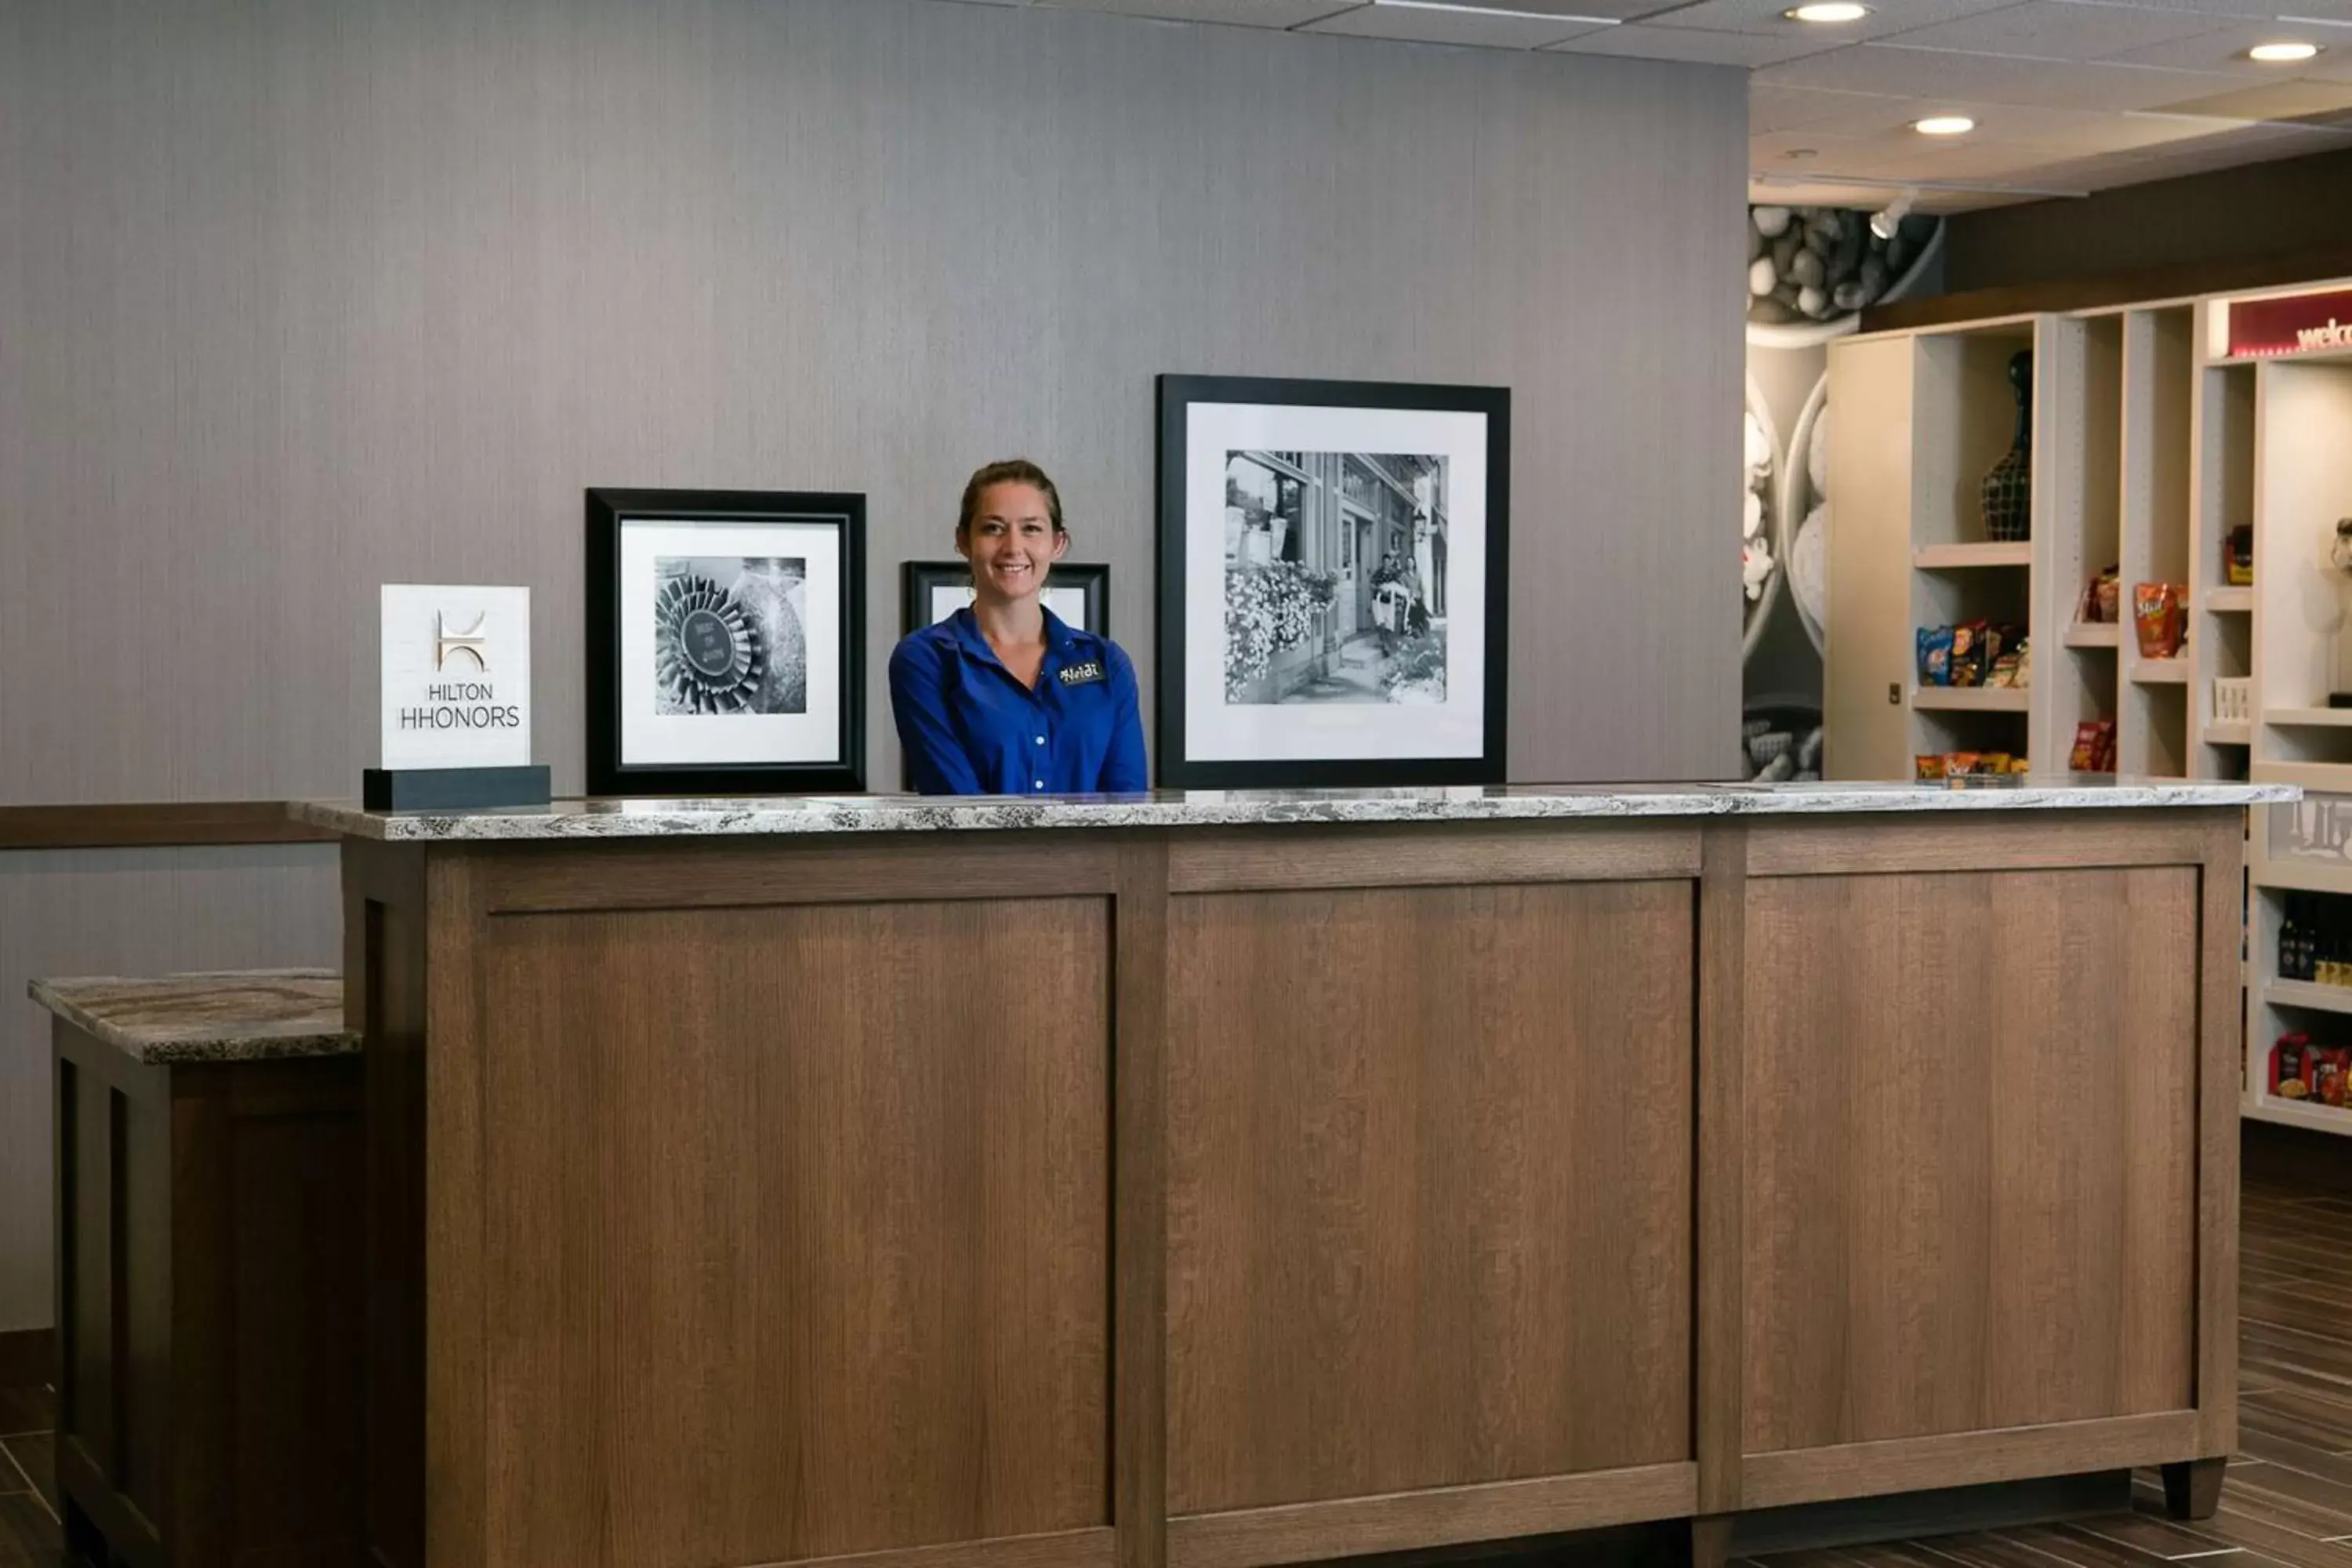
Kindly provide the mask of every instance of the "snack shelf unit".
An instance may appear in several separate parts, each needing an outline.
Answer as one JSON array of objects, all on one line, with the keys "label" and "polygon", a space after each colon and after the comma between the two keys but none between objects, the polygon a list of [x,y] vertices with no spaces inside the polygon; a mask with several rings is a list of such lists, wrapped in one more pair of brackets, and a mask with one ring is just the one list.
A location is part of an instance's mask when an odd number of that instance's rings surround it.
[{"label": "snack shelf unit", "polygon": [[[2191,653],[2200,658],[2200,776],[2242,776],[2299,784],[2310,793],[2303,803],[2251,813],[2248,864],[2249,953],[2243,1113],[2247,1118],[2352,1136],[2352,1110],[2272,1095],[2268,1085],[2273,1047],[2283,1033],[2305,1032],[2317,1043],[2352,1045],[2352,990],[2281,978],[2279,932],[2290,896],[2340,898],[2352,917],[2352,709],[2331,708],[2340,587],[2326,560],[2336,518],[2352,514],[2352,479],[2341,458],[2352,431],[2352,353],[2338,352],[2257,358],[2230,353],[2229,308],[2236,296],[2206,300],[2200,308],[2197,426],[2192,438],[2196,524]],[[2231,528],[2252,525],[2254,584],[2234,587],[2224,581],[2223,544]],[[2210,689],[2215,678],[2247,679],[2249,720],[2237,727],[2211,721]],[[2242,729],[2242,752],[2231,740]]]},{"label": "snack shelf unit", "polygon": [[[2116,771],[2146,776],[2244,776],[2242,744],[2235,763],[2206,762],[2199,723],[2207,713],[2193,612],[2183,619],[2189,645],[2177,658],[2143,658],[2129,617],[2129,584],[2192,581],[2198,320],[2196,301],[2179,299],[2125,308],[2027,316],[1846,338],[1830,348],[1830,402],[1846,411],[1832,428],[1830,459],[1845,491],[1830,544],[1830,621],[1836,633],[1825,661],[1826,775],[1875,779],[1909,775],[1918,754],[1958,750],[2021,752],[2047,770],[2066,765],[2081,722],[2113,723]],[[1918,682],[1916,629],[1976,619],[2023,623],[2033,644],[2030,687],[1994,702]],[[1987,540],[1979,493],[1983,476],[2008,448],[2015,413],[2007,364],[2019,349],[2032,351],[2031,540]],[[2084,621],[2085,587],[2109,565],[2126,585],[2116,621]]]},{"label": "snack shelf unit", "polygon": [[[2309,294],[2313,319],[2352,320],[2352,279],[2239,295],[2160,300],[2095,310],[2011,317],[1849,336],[1830,347],[1829,397],[1843,411],[1829,437],[1841,508],[1830,542],[1825,773],[1832,778],[1908,777],[1918,752],[2021,749],[2046,772],[2064,767],[2080,721],[2113,721],[2119,773],[2294,783],[2308,792],[2305,803],[2249,814],[2243,1113],[2250,1118],[2352,1134],[2352,1110],[2273,1097],[2266,1089],[2271,1045],[2284,1031],[2352,1047],[2352,993],[2280,979],[2277,941],[2288,895],[2340,895],[2352,931],[2352,710],[2328,702],[2352,672],[2336,668],[2347,582],[2327,563],[2336,520],[2352,515],[2352,347],[2302,350],[2291,332],[2261,353],[2231,353],[2232,310],[2249,301]],[[1915,628],[1977,618],[2023,620],[2033,642],[2032,683],[2022,695],[1922,689],[1916,670]],[[2017,348],[2033,350],[2032,539],[2022,544],[1984,539],[1976,489],[2006,446],[2015,407],[2004,372]],[[2132,585],[2147,581],[2185,584],[2184,649],[2170,660],[2144,658],[2132,621]],[[2110,563],[2118,570],[2120,624],[2080,619],[2084,584]],[[2252,584],[2230,583],[2224,547],[2240,527],[2252,529]]]},{"label": "snack shelf unit", "polygon": [[[2058,634],[2067,623],[2042,594],[2051,550],[2041,466],[2051,441],[2051,355],[2045,351],[2058,317],[2022,314],[1945,329],[1851,336],[1832,346],[1828,376],[1830,406],[1842,410],[1829,430],[1829,464],[1845,489],[1828,543],[1828,624],[1834,631],[1825,656],[1826,777],[1907,777],[1918,753],[1976,751],[2032,756],[2045,725],[2044,672],[2059,667]],[[2048,633],[2050,647],[2035,647],[2032,686],[2026,689],[1922,687],[1919,679],[1916,629],[1981,619]],[[2029,541],[1988,539],[1979,498],[1984,476],[2011,446],[2017,415],[2009,363],[2022,349],[2034,353],[2032,439],[2035,463]]]}]

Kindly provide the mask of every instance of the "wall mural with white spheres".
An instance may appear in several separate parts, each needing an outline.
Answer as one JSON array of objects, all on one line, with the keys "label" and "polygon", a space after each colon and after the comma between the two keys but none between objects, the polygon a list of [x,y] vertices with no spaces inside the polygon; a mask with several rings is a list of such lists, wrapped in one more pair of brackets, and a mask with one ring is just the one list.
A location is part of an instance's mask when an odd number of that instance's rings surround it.
[{"label": "wall mural with white spheres", "polygon": [[1801,780],[1818,776],[1823,746],[1822,661],[1832,482],[1825,463],[1829,426],[1828,343],[1860,328],[1860,312],[1870,305],[1939,292],[1944,223],[1899,203],[1882,210],[1762,205],[1749,207],[1746,384],[1740,527],[1743,671],[1742,754],[1751,780]]}]

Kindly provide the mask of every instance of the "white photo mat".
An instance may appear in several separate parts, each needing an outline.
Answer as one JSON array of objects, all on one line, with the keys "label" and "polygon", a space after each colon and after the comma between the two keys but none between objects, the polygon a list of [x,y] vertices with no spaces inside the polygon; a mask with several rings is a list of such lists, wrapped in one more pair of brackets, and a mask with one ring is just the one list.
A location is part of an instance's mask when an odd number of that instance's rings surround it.
[{"label": "white photo mat", "polygon": [[[1190,762],[1475,759],[1485,754],[1488,416],[1474,412],[1202,402],[1188,405],[1184,463],[1184,748]],[[1448,664],[1444,701],[1420,705],[1238,705],[1225,701],[1225,480],[1228,454],[1246,450],[1427,454],[1448,461]]]},{"label": "white photo mat", "polygon": [[[1086,614],[1087,597],[1083,587],[1057,587],[1049,580],[1040,597],[1045,607],[1066,625],[1076,629],[1088,630]],[[941,623],[974,602],[974,593],[971,586],[935,584],[929,588],[929,619],[932,624]]]},{"label": "white photo mat", "polygon": [[[843,671],[841,668],[842,531],[835,522],[698,521],[629,517],[619,528],[617,614],[621,657],[619,756],[622,766],[737,765],[839,762]],[[807,673],[804,711],[789,714],[742,713],[665,715],[656,711],[655,613],[658,560],[664,557],[798,558],[806,563],[801,592]]]}]

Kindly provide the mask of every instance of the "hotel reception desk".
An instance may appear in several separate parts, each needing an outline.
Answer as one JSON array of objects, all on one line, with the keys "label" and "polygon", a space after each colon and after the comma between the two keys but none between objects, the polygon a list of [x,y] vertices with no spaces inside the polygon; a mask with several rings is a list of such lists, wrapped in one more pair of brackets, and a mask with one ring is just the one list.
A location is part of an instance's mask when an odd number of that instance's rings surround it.
[{"label": "hotel reception desk", "polygon": [[2242,807],[2291,789],[2165,784],[2142,787],[1740,786],[1015,802],[621,802],[438,818],[297,806],[343,838],[348,1021],[367,1038],[370,1546],[385,1568],[732,1568],[858,1556],[866,1568],[1236,1568],[1680,1520],[1702,1561],[1754,1510],[2160,1465],[2178,1510],[2209,1510],[2233,1441]]}]

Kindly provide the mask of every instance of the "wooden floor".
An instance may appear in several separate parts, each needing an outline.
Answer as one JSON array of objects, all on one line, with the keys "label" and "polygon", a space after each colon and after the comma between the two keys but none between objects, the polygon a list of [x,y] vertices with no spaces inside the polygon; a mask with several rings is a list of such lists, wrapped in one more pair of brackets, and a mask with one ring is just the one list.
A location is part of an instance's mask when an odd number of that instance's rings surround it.
[{"label": "wooden floor", "polygon": [[[1748,1562],[1748,1568],[2128,1568],[2170,1562],[2232,1568],[2352,1568],[2352,1197],[2311,1194],[2249,1179],[2242,1208],[2242,1451],[2229,1470],[2221,1512],[2210,1521],[2185,1526],[2167,1521],[2153,1476],[2138,1479],[2135,1511],[2074,1524],[1944,1537],[1895,1544],[1780,1554]],[[54,1500],[49,1390],[35,1385],[0,1386],[0,1568],[58,1568],[64,1562]]]}]

